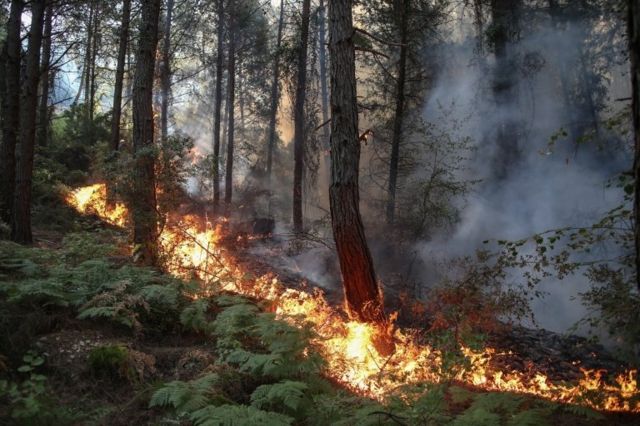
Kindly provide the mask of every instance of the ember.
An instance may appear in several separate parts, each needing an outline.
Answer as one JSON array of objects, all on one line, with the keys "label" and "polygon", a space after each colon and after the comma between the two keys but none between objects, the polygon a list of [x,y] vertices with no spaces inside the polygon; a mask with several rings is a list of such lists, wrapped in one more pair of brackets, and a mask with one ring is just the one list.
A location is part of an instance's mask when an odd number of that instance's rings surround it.
[{"label": "ember", "polygon": [[[172,219],[163,227],[160,242],[165,269],[173,274],[183,277],[196,277],[205,283],[207,292],[226,290],[268,301],[279,317],[297,325],[311,320],[318,337],[312,342],[328,363],[326,374],[358,393],[381,400],[401,385],[443,381],[447,374],[461,382],[488,390],[516,392],[533,395],[558,402],[584,405],[600,410],[613,411],[640,412],[640,392],[637,385],[637,370],[632,370],[620,375],[611,384],[605,380],[606,372],[582,369],[583,378],[576,383],[553,383],[546,375],[515,370],[505,371],[494,368],[492,360],[502,354],[489,347],[477,352],[467,348],[461,348],[469,366],[459,366],[445,373],[441,352],[421,343],[411,330],[394,329],[393,335],[395,342],[395,352],[389,356],[380,355],[373,344],[380,331],[376,325],[350,321],[341,309],[330,306],[320,290],[314,289],[309,291],[287,288],[274,276],[269,274],[255,278],[248,275],[220,245],[222,226],[204,221],[197,216],[189,215],[178,219]],[[122,226],[125,222],[126,208],[119,203],[110,211],[106,206],[106,189],[104,183],[78,189],[67,197],[68,203],[82,213],[96,214],[109,223]]]}]

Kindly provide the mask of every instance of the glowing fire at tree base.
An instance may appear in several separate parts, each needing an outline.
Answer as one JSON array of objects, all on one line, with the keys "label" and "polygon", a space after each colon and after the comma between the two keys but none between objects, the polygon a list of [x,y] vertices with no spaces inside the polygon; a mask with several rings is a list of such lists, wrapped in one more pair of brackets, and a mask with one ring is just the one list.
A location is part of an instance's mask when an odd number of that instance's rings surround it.
[{"label": "glowing fire at tree base", "polygon": [[[381,331],[371,324],[349,321],[341,311],[329,305],[320,290],[306,291],[284,287],[273,274],[256,278],[241,269],[231,256],[225,253],[220,244],[222,234],[220,225],[214,226],[194,216],[185,216],[177,220],[167,222],[160,237],[160,247],[165,269],[172,274],[186,278],[196,277],[204,283],[204,293],[230,291],[269,302],[277,316],[297,326],[312,322],[317,336],[311,342],[327,362],[326,374],[356,392],[380,400],[401,386],[426,382],[437,383],[447,379],[453,379],[486,390],[515,392],[537,396],[558,402],[585,405],[598,410],[626,412],[640,412],[640,392],[637,385],[637,370],[632,370],[618,376],[613,385],[604,381],[602,371],[582,370],[585,376],[577,383],[553,383],[542,373],[530,374],[514,370],[505,372],[493,368],[491,360],[499,355],[492,347],[476,352],[468,348],[461,348],[468,365],[445,369],[442,360],[444,354],[420,342],[410,331],[398,329],[393,331],[395,350],[389,356],[382,356],[375,348],[374,341]],[[78,189],[67,196],[67,202],[82,214],[91,213],[114,225],[122,226],[126,224],[127,208],[121,203],[109,208],[106,202],[106,188],[103,183]]]}]

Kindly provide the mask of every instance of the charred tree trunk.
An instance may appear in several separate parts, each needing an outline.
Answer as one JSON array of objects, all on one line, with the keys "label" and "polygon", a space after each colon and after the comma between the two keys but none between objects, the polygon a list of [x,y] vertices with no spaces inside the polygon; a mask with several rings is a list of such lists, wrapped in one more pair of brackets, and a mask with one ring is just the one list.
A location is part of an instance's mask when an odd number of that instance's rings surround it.
[{"label": "charred tree trunk", "polygon": [[38,117],[37,141],[40,146],[46,146],[48,141],[49,117],[49,85],[51,80],[50,65],[51,58],[52,36],[53,5],[49,5],[46,10],[44,21],[44,28],[42,53],[40,103]]},{"label": "charred tree trunk", "polygon": [[371,255],[366,240],[359,208],[359,191],[358,180],[360,149],[356,92],[354,33],[352,18],[352,0],[332,0],[329,4],[329,35],[331,102],[331,142],[332,182],[330,188],[330,203],[333,232],[340,263],[346,301],[350,315],[356,319],[369,322],[380,322],[385,319],[381,293],[377,284]]},{"label": "charred tree trunk", "polygon": [[273,66],[273,76],[271,90],[271,98],[270,113],[269,130],[267,148],[267,177],[269,185],[269,190],[271,190],[271,179],[273,163],[273,158],[275,147],[275,142],[277,119],[277,114],[280,96],[279,95],[280,61],[281,53],[282,37],[284,18],[284,0],[281,0],[280,7],[280,14],[278,23],[278,27],[276,49]]},{"label": "charred tree trunk", "polygon": [[16,243],[29,244],[33,242],[31,224],[31,201],[33,168],[38,102],[38,87],[40,79],[40,55],[42,44],[44,15],[47,4],[47,0],[32,0],[31,5],[31,22],[25,68],[25,75],[20,106],[20,137],[19,152],[16,170],[16,186],[14,200],[14,208],[12,226],[12,238]]},{"label": "charred tree trunk", "polygon": [[213,204],[214,212],[219,211],[220,193],[220,154],[221,136],[220,132],[221,122],[222,92],[224,51],[224,0],[217,0],[217,17],[218,21],[217,36],[216,74],[215,91],[215,97],[214,101],[215,105],[214,115],[213,138]]},{"label": "charred tree trunk", "polygon": [[133,146],[135,158],[133,193],[131,197],[132,213],[134,228],[134,260],[141,265],[155,265],[157,261],[157,220],[154,162],[155,164],[154,145],[154,118],[152,102],[155,60],[158,41],[159,16],[161,0],[141,0],[141,21],[139,35],[133,91]]},{"label": "charred tree trunk", "polygon": [[131,0],[123,0],[122,7],[122,18],[119,36],[118,56],[116,68],[113,100],[113,107],[111,129],[111,139],[110,148],[113,153],[118,152],[120,141],[120,128],[122,112],[122,100],[125,66],[128,44],[131,13]]},{"label": "charred tree trunk", "polygon": [[304,168],[305,132],[305,117],[304,113],[306,93],[307,67],[308,42],[310,13],[310,0],[303,0],[302,18],[300,36],[300,44],[298,48],[297,80],[294,116],[294,171],[293,194],[293,227],[295,233],[302,233],[303,229],[303,214],[302,203],[303,199],[302,188]]},{"label": "charred tree trunk", "polygon": [[233,187],[233,172],[234,150],[235,112],[235,81],[236,55],[235,51],[236,37],[236,29],[234,17],[232,15],[230,19],[229,38],[228,69],[228,85],[227,89],[228,99],[227,103],[228,113],[228,122],[227,124],[228,130],[226,166],[225,187],[225,203],[228,207],[232,201]]},{"label": "charred tree trunk", "polygon": [[405,92],[408,33],[407,23],[409,12],[410,0],[401,0],[394,3],[398,8],[397,13],[400,32],[400,38],[401,42],[398,66],[398,72],[395,113],[394,118],[391,152],[390,160],[388,196],[386,212],[387,223],[391,225],[394,221],[399,160],[400,145],[402,138],[402,134],[405,105]]},{"label": "charred tree trunk", "polygon": [[632,100],[633,122],[635,140],[634,161],[633,169],[635,181],[634,215],[635,219],[635,244],[636,254],[635,258],[636,270],[636,277],[638,289],[640,290],[640,4],[635,0],[628,0],[628,13],[629,17],[628,24],[628,34],[630,45],[631,73],[632,81]]},{"label": "charred tree trunk", "polygon": [[168,127],[169,117],[168,113],[169,109],[169,102],[171,94],[171,31],[174,0],[167,0],[167,10],[164,25],[163,38],[162,65],[160,70],[161,74],[161,140],[166,142],[168,135]]},{"label": "charred tree trunk", "polygon": [[20,108],[21,40],[20,36],[21,20],[24,4],[23,0],[12,0],[10,14],[7,26],[7,34],[4,49],[5,64],[6,74],[1,74],[6,86],[6,96],[2,99],[3,117],[3,135],[0,153],[0,189],[1,193],[0,200],[0,218],[7,223],[12,223],[16,175],[16,148],[20,123]]}]

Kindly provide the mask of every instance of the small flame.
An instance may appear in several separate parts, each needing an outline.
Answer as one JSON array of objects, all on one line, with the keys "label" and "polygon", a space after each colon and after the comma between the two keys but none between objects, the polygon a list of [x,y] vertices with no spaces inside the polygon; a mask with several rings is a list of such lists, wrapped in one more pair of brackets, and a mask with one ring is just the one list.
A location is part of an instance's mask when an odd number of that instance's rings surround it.
[{"label": "small flame", "polygon": [[[187,215],[167,222],[160,236],[160,247],[165,269],[174,275],[202,280],[205,284],[205,294],[225,290],[271,302],[277,316],[298,326],[311,322],[317,335],[311,342],[327,361],[326,374],[358,393],[383,401],[398,386],[423,382],[441,382],[445,376],[441,352],[420,342],[410,330],[394,329],[395,352],[390,356],[380,356],[374,345],[376,336],[387,331],[376,325],[350,321],[343,312],[329,305],[322,292],[317,289],[310,291],[287,288],[274,276],[270,274],[255,278],[246,273],[220,246],[223,219],[216,225],[203,221],[197,216]],[[617,377],[614,385],[603,380],[603,371],[582,369],[584,376],[577,384],[554,383],[542,372],[500,371],[491,366],[494,358],[504,355],[489,347],[477,352],[463,346],[462,351],[468,363],[467,367],[454,367],[453,373],[456,380],[487,390],[515,392],[532,395],[559,402],[586,405],[598,410],[640,412],[640,393],[637,386],[637,370],[630,370]],[[116,204],[112,210],[106,207],[106,188],[103,183],[75,190],[67,199],[68,203],[82,213],[92,213],[115,225],[124,225],[127,211],[123,204]],[[598,398],[588,398],[593,392],[597,392]]]}]

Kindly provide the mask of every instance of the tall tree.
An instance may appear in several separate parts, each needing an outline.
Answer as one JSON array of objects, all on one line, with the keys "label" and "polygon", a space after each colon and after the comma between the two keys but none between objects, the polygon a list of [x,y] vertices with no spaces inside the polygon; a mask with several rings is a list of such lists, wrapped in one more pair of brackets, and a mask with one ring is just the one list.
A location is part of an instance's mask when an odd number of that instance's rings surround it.
[{"label": "tall tree", "polygon": [[281,0],[275,53],[273,63],[273,70],[271,88],[271,100],[269,122],[269,129],[267,147],[267,178],[269,181],[269,190],[273,164],[273,158],[275,146],[277,118],[277,114],[279,102],[279,92],[280,66],[283,26],[284,26],[284,0]]},{"label": "tall tree", "polygon": [[407,22],[410,11],[410,0],[396,0],[394,3],[394,9],[399,25],[401,46],[399,47],[400,53],[398,64],[398,71],[396,91],[396,101],[393,125],[392,143],[390,160],[388,196],[386,212],[387,223],[392,224],[394,220],[399,159],[405,109],[405,91],[407,59],[408,43],[408,26]]},{"label": "tall tree", "polygon": [[[521,0],[491,0],[492,30],[491,35],[495,62],[493,70],[493,76],[492,89],[495,102],[498,108],[508,110],[516,107],[516,87],[517,63],[509,50],[519,35],[519,25]],[[521,131],[518,123],[512,117],[504,117],[497,123],[495,138],[497,148],[494,160],[494,171],[496,179],[506,179],[519,158],[519,142]]]},{"label": "tall tree", "polygon": [[31,202],[33,167],[37,118],[38,96],[38,87],[40,79],[40,58],[42,43],[44,18],[47,0],[32,0],[31,5],[31,24],[28,36],[28,48],[25,60],[25,71],[20,104],[20,121],[19,154],[17,158],[16,175],[16,183],[14,201],[14,208],[12,224],[12,239],[18,243],[29,244],[33,242],[31,223]]},{"label": "tall tree", "polygon": [[[228,129],[226,167],[225,186],[225,204],[229,205],[232,201],[233,187],[234,142],[235,122],[235,92],[236,70],[236,25],[237,23],[234,15],[235,9],[231,8],[229,28],[228,68],[227,100],[228,118],[227,125]],[[237,7],[239,5],[233,4]]]},{"label": "tall tree", "polygon": [[134,230],[134,257],[137,263],[143,265],[155,265],[157,261],[157,219],[154,162],[154,118],[152,101],[155,61],[157,51],[160,9],[161,0],[141,0],[141,17],[135,71],[133,93],[133,146],[135,158],[135,167],[133,175],[133,193],[131,199]]},{"label": "tall tree", "polygon": [[632,89],[632,104],[635,147],[634,154],[634,163],[633,168],[635,183],[634,213],[635,215],[635,249],[636,277],[638,289],[640,290],[640,181],[640,4],[635,0],[628,0],[628,32],[630,51],[631,67]]},{"label": "tall tree", "polygon": [[333,234],[339,259],[346,301],[351,316],[359,320],[370,322],[379,322],[385,320],[382,297],[377,283],[371,255],[367,244],[359,207],[359,190],[358,181],[360,150],[360,141],[358,131],[358,116],[356,92],[354,34],[352,15],[352,0],[331,0],[329,4],[329,34],[331,105],[331,169],[332,179],[329,193]]},{"label": "tall tree", "polygon": [[161,140],[166,141],[168,136],[169,104],[171,93],[171,30],[174,4],[174,0],[167,0],[166,7],[167,9],[164,22],[163,35],[163,41],[162,58],[160,70],[161,75],[160,79],[161,91]]},{"label": "tall tree", "polygon": [[39,145],[46,146],[48,141],[49,115],[49,91],[52,72],[51,67],[52,31],[53,15],[53,6],[51,3],[46,10],[44,21],[44,28],[42,54],[41,79],[41,89],[40,104],[38,116],[38,123],[37,140]]},{"label": "tall tree", "polygon": [[224,0],[217,0],[216,12],[217,18],[217,40],[215,89],[214,110],[213,143],[213,203],[214,211],[219,210],[220,194],[220,169],[221,121],[223,70],[224,54]]},{"label": "tall tree", "polygon": [[5,96],[2,100],[3,134],[2,143],[0,147],[0,189],[1,193],[0,200],[0,218],[7,223],[11,223],[12,219],[16,176],[16,161],[15,157],[20,121],[19,111],[20,107],[21,43],[20,33],[21,25],[21,19],[25,3],[21,0],[12,0],[10,14],[7,26],[7,34],[3,52],[5,68],[5,74],[1,75],[6,85]]},{"label": "tall tree", "polygon": [[122,111],[122,101],[126,56],[127,55],[131,14],[131,0],[123,0],[122,5],[122,15],[120,29],[119,33],[118,50],[114,87],[113,100],[113,106],[111,128],[110,149],[114,152],[118,152],[120,141],[120,130]]},{"label": "tall tree", "polygon": [[302,188],[304,168],[305,135],[305,116],[304,112],[305,106],[307,79],[307,66],[308,46],[310,15],[310,0],[303,0],[301,28],[300,31],[300,43],[298,47],[297,78],[296,93],[294,109],[294,171],[293,194],[293,225],[295,234],[303,232],[303,214],[302,203],[303,199]]},{"label": "tall tree", "polygon": [[320,69],[320,79],[322,120],[323,126],[323,148],[327,147],[329,143],[329,134],[330,126],[326,124],[329,119],[329,98],[327,84],[326,57],[326,36],[325,9],[324,0],[320,0],[318,11],[318,28],[319,34],[318,38],[319,48],[319,53],[318,57]]}]

